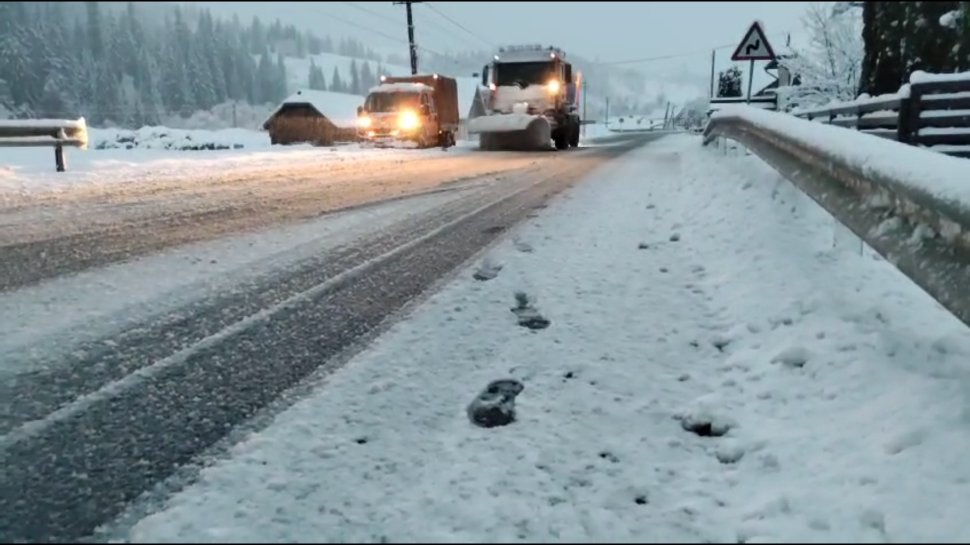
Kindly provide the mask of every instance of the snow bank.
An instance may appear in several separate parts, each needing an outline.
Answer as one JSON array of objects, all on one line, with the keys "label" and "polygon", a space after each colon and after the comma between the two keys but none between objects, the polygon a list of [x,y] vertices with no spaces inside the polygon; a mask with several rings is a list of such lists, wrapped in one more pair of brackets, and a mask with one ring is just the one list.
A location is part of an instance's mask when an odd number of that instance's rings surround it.
[{"label": "snow bank", "polygon": [[970,162],[931,151],[835,126],[815,123],[787,115],[741,106],[729,106],[713,114],[712,119],[727,118],[739,118],[767,130],[786,135],[801,144],[820,150],[833,157],[839,158],[851,167],[866,175],[890,180],[912,190],[947,202],[970,214]]},{"label": "snow bank", "polygon": [[265,148],[271,145],[267,132],[242,129],[227,129],[214,131],[173,129],[166,127],[144,127],[137,130],[109,129],[91,129],[93,149],[101,150],[112,149],[141,149],[185,151]]},{"label": "snow bank", "polygon": [[[169,136],[144,140],[145,147],[122,148],[105,145],[104,149],[67,154],[67,172],[54,173],[51,148],[0,148],[0,203],[5,197],[48,191],[65,191],[73,188],[102,186],[116,184],[147,184],[188,181],[203,184],[254,176],[297,176],[312,173],[319,175],[331,168],[346,168],[350,165],[375,161],[402,161],[443,152],[437,149],[408,151],[372,149],[353,144],[329,148],[314,147],[310,145],[270,146],[266,134],[242,130],[214,131],[211,139],[202,138],[196,131],[184,131],[184,135],[192,140],[181,140],[177,135],[183,132],[164,129],[160,132]],[[190,142],[243,144],[243,149],[217,149],[203,153],[176,151],[168,146],[170,142]],[[125,131],[98,130],[102,142],[118,142],[127,138]],[[447,152],[468,151],[470,147],[464,144]]]},{"label": "snow bank", "polygon": [[[119,538],[136,542],[244,541],[287,542],[641,542],[695,543],[782,542],[956,542],[970,540],[967,524],[970,438],[970,333],[885,262],[832,251],[832,219],[755,157],[727,157],[700,146],[697,137],[675,136],[625,156],[626,160],[604,168],[487,253],[502,268],[489,280],[475,280],[473,265],[344,367],[317,383],[316,391],[202,469],[199,479],[169,499],[162,509],[117,532]],[[510,377],[526,385],[516,400],[518,422],[487,431],[470,424],[463,409],[490,380]],[[540,332],[520,327],[510,311],[515,291],[527,291],[551,325]],[[702,436],[684,429],[677,416],[710,421],[724,436]],[[773,357],[812,351],[803,367],[771,364]],[[525,254],[516,242],[529,242],[535,251]],[[667,240],[674,229],[683,237],[678,243]],[[726,330],[716,346],[706,341]]]},{"label": "snow bank", "polygon": [[600,138],[607,137],[615,134],[605,123],[594,123],[581,126],[581,138],[587,140],[594,140]]}]

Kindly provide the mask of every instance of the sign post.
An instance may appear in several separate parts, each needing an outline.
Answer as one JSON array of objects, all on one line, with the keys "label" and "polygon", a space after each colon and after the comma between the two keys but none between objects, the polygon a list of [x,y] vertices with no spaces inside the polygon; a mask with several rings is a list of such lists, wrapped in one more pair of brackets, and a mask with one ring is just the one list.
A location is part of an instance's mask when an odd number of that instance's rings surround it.
[{"label": "sign post", "polygon": [[775,59],[775,54],[767,39],[762,26],[757,20],[751,25],[731,57],[734,62],[746,60],[750,61],[748,83],[747,97],[746,102],[750,104],[753,81],[754,65],[755,60],[765,60],[770,61]]}]

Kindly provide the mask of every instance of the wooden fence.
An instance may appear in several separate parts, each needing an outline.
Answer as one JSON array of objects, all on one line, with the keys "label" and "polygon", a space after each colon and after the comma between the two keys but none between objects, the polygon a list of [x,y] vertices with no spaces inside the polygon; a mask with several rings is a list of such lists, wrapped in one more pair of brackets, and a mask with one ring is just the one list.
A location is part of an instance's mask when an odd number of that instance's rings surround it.
[{"label": "wooden fence", "polygon": [[843,105],[795,112],[797,117],[853,129],[870,134],[917,146],[926,147],[939,152],[958,157],[970,158],[970,79],[963,80],[922,82],[910,84],[909,96],[895,96],[862,100]]}]

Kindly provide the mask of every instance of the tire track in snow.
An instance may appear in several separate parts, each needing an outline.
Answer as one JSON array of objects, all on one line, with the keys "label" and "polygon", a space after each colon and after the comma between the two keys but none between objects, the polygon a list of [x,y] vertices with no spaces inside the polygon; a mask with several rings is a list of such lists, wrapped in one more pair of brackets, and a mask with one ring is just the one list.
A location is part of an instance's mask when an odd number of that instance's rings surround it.
[{"label": "tire track in snow", "polygon": [[439,279],[500,235],[491,227],[516,223],[536,205],[572,184],[601,163],[638,145],[638,141],[616,147],[570,153],[538,178],[499,184],[483,198],[465,200],[463,213],[454,218],[425,225],[425,236],[402,243],[368,262],[364,257],[356,273],[339,281],[322,279],[258,318],[246,318],[179,352],[146,364],[140,378],[123,378],[89,397],[62,408],[56,417],[11,432],[2,440],[0,489],[17,493],[5,494],[0,510],[0,537],[14,541],[76,541],[119,513],[126,504],[193,459],[310,374],[377,331],[381,323]]},{"label": "tire track in snow", "polygon": [[479,153],[419,160],[402,164],[384,165],[372,173],[368,163],[346,170],[283,169],[284,175],[268,173],[221,179],[217,173],[192,183],[160,181],[157,189],[152,182],[138,183],[135,188],[115,186],[90,194],[88,190],[38,197],[36,203],[0,207],[0,292],[34,284],[45,279],[146,255],[171,247],[315,217],[360,206],[418,194],[477,177],[514,172],[551,162],[549,155],[512,155],[497,163]]}]

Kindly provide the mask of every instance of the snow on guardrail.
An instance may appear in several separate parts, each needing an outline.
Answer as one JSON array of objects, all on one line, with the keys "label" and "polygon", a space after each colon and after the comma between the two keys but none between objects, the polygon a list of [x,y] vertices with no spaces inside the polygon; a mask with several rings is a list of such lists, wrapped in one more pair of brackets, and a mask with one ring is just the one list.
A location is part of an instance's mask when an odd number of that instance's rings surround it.
[{"label": "snow on guardrail", "polygon": [[958,208],[970,218],[970,162],[890,140],[871,137],[867,134],[835,126],[815,123],[795,117],[742,106],[732,106],[724,108],[712,116],[712,121],[734,117],[775,133],[783,134],[790,139],[844,161],[846,165],[858,169],[859,173],[893,181],[911,190],[945,202],[950,206]]},{"label": "snow on guardrail", "polygon": [[88,144],[88,129],[84,117],[74,120],[50,119],[6,119],[0,120],[0,145],[22,146],[45,145],[53,146],[57,145],[70,146],[86,149]]},{"label": "snow on guardrail", "polygon": [[816,123],[788,115],[737,106],[715,113],[705,131],[705,145],[720,137],[738,141],[753,151],[821,205],[963,322],[970,325],[970,168],[970,162],[913,146],[830,125]]}]

